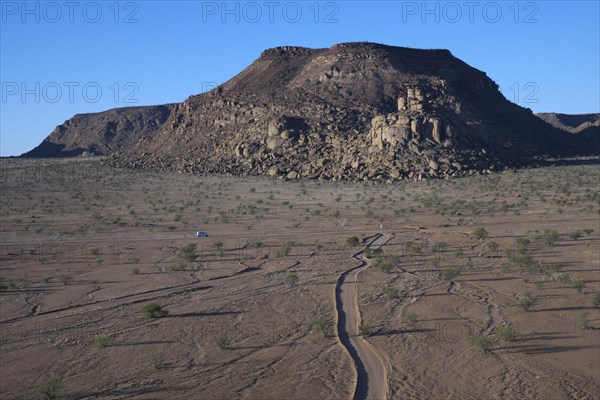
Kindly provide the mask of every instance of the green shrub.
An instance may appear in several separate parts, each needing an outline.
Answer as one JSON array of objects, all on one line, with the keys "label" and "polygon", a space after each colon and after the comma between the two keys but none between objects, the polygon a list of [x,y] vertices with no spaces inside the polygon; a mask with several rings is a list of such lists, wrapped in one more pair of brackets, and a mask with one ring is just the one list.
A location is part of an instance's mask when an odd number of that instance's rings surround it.
[{"label": "green shrub", "polygon": [[485,228],[479,227],[472,233],[473,237],[474,237],[477,239],[484,239],[488,234]]},{"label": "green shrub", "polygon": [[360,336],[365,337],[367,337],[371,335],[373,331],[373,328],[369,326],[360,325],[359,328],[359,332]]},{"label": "green shrub", "polygon": [[389,256],[389,257],[382,258],[377,260],[375,267],[386,273],[388,273],[392,272],[395,267],[398,260],[398,257],[393,256]]},{"label": "green shrub", "polygon": [[199,257],[196,253],[196,249],[197,245],[194,243],[190,243],[190,244],[183,246],[179,251],[178,256],[182,259],[189,262],[194,261]]},{"label": "green shrub", "polygon": [[386,297],[391,299],[400,297],[399,296],[399,292],[398,289],[395,288],[390,286],[385,286],[381,291],[382,294]]},{"label": "green shrub", "polygon": [[351,236],[346,239],[346,244],[349,246],[353,247],[357,246],[359,242],[359,238],[356,236]]},{"label": "green shrub", "polygon": [[38,391],[42,400],[57,400],[64,399],[63,388],[63,381],[61,377],[57,376],[51,376],[42,382],[38,387]]},{"label": "green shrub", "polygon": [[322,317],[319,318],[311,322],[311,326],[314,334],[317,338],[321,335],[324,337],[328,337],[332,333],[333,329],[333,324],[332,320]]},{"label": "green shrub", "polygon": [[493,339],[484,334],[478,334],[480,335],[476,335],[473,339],[473,345],[479,350],[486,354],[491,351],[492,346],[493,348],[494,343]]},{"label": "green shrub", "polygon": [[600,308],[600,293],[595,293],[592,297],[592,305],[597,308]]},{"label": "green shrub", "polygon": [[576,323],[578,328],[582,330],[588,329],[591,327],[589,317],[588,318],[589,312],[585,311],[579,311],[577,315],[577,321]]},{"label": "green shrub", "polygon": [[511,326],[507,325],[502,325],[502,326],[498,328],[497,333],[500,338],[507,342],[514,342],[516,339],[516,334],[514,330]]},{"label": "green shrub", "polygon": [[63,274],[59,276],[60,281],[65,285],[68,285],[73,279],[72,277],[64,274]]},{"label": "green shrub", "polygon": [[446,281],[451,281],[455,279],[459,276],[462,271],[462,267],[455,267],[451,268],[447,268],[440,272],[440,279]]},{"label": "green shrub", "polygon": [[557,231],[553,230],[546,229],[543,234],[543,238],[546,244],[553,246],[559,239],[559,235]]},{"label": "green shrub", "polygon": [[566,273],[561,273],[556,277],[557,281],[562,283],[567,284],[571,283],[571,278],[570,274]]},{"label": "green shrub", "polygon": [[102,348],[109,346],[111,344],[112,340],[111,336],[104,334],[100,334],[95,337],[94,341],[96,345]]},{"label": "green shrub", "polygon": [[572,231],[569,235],[570,238],[574,240],[578,240],[583,234],[582,231],[578,230],[574,230],[576,231]]},{"label": "green shrub", "polygon": [[404,312],[403,318],[406,323],[414,327],[418,321],[418,317],[417,313],[413,312],[406,312],[405,314]]},{"label": "green shrub", "polygon": [[298,280],[298,276],[295,274],[291,272],[288,272],[285,277],[285,283],[289,285],[291,287],[295,286]]},{"label": "green shrub", "polygon": [[140,311],[145,317],[153,319],[158,318],[160,318],[168,314],[168,311],[164,309],[163,308],[162,306],[155,302],[145,303],[141,308]]},{"label": "green shrub", "polygon": [[524,292],[520,294],[517,300],[516,304],[524,310],[529,311],[534,308],[537,302],[537,300],[535,296],[531,294],[532,293],[528,291],[524,291]]},{"label": "green shrub", "polygon": [[587,281],[581,278],[578,278],[571,283],[571,287],[577,291],[579,293],[581,293],[584,288],[585,288]]},{"label": "green shrub", "polygon": [[215,340],[218,347],[224,350],[226,349],[230,349],[232,342],[232,341],[228,336],[223,335],[216,337],[216,339]]}]

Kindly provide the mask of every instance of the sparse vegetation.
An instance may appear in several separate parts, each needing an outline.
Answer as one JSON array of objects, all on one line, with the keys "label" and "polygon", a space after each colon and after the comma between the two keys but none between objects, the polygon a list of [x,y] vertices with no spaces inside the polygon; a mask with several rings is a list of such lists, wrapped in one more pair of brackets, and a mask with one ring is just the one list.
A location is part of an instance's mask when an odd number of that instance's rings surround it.
[{"label": "sparse vegetation", "polygon": [[587,281],[586,280],[581,278],[577,278],[576,280],[572,281],[570,286],[578,292],[576,293],[582,293],[583,290],[586,286]]},{"label": "sparse vegetation", "polygon": [[346,244],[349,246],[353,247],[357,246],[359,242],[359,238],[356,236],[351,236],[346,239]]},{"label": "sparse vegetation", "polygon": [[577,314],[577,318],[576,322],[577,328],[582,330],[589,329],[591,326],[589,318],[589,312],[587,311],[579,311]]},{"label": "sparse vegetation", "polygon": [[480,351],[481,351],[485,354],[486,354],[492,351],[491,350],[494,344],[494,340],[488,336],[484,334],[477,334],[473,339],[473,343],[476,348]]},{"label": "sparse vegetation", "polygon": [[160,370],[164,368],[165,366],[165,357],[163,353],[155,353],[151,354],[150,359],[151,364],[156,370]]},{"label": "sparse vegetation", "polygon": [[321,317],[312,321],[311,325],[315,339],[318,339],[321,335],[325,338],[331,334],[333,330],[333,323],[331,319],[323,318],[325,317]]},{"label": "sparse vegetation", "polygon": [[505,341],[508,342],[514,342],[516,339],[516,334],[513,328],[509,325],[501,325],[497,330],[497,335]]},{"label": "sparse vegetation", "polygon": [[112,339],[111,336],[104,334],[97,334],[94,339],[94,343],[99,347],[103,348],[108,346],[112,343]]},{"label": "sparse vegetation", "polygon": [[447,268],[440,272],[440,279],[446,281],[452,281],[454,280],[459,276],[462,271],[462,267],[454,267],[450,268]]},{"label": "sparse vegetation", "polygon": [[291,287],[295,286],[296,285],[298,281],[298,277],[295,273],[291,272],[288,272],[285,277],[285,283]]},{"label": "sparse vegetation", "polygon": [[413,312],[406,312],[405,314],[404,312],[403,318],[406,323],[412,327],[414,327],[418,321],[418,317],[417,313]]},{"label": "sparse vegetation", "polygon": [[593,307],[600,308],[600,293],[595,293],[592,297],[592,303]]},{"label": "sparse vegetation", "polygon": [[394,299],[399,297],[399,293],[398,289],[395,288],[390,286],[385,286],[381,291],[382,294],[386,297],[390,299]]},{"label": "sparse vegetation", "polygon": [[179,250],[178,255],[180,258],[186,261],[190,262],[194,261],[199,257],[196,253],[196,249],[197,245],[195,243],[191,243],[189,244],[184,246]]},{"label": "sparse vegetation", "polygon": [[373,331],[373,328],[369,326],[361,325],[359,327],[359,332],[360,336],[365,337],[365,338],[371,335]]},{"label": "sparse vegetation", "polygon": [[517,300],[516,305],[522,308],[523,310],[528,311],[532,310],[535,306],[537,302],[537,298],[528,291],[523,291],[519,296]]},{"label": "sparse vegetation", "polygon": [[216,337],[215,341],[218,347],[223,350],[230,349],[232,344],[232,339],[225,335],[221,335]]},{"label": "sparse vegetation", "polygon": [[42,400],[60,400],[64,399],[63,386],[63,380],[61,377],[53,375],[55,376],[51,376],[42,382],[38,387],[38,391]]},{"label": "sparse vegetation", "polygon": [[481,227],[480,227],[476,229],[472,234],[473,237],[480,240],[485,238],[486,236],[487,238],[488,233],[485,228]]},{"label": "sparse vegetation", "polygon": [[168,314],[168,311],[164,309],[161,305],[155,302],[145,303],[141,308],[140,311],[146,318],[154,319],[163,317]]}]

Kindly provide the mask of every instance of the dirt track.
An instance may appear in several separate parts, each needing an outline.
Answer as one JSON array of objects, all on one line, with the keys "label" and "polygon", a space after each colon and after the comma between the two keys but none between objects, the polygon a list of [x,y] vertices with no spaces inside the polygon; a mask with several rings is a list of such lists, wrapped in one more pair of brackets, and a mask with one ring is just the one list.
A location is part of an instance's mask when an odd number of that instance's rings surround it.
[{"label": "dirt track", "polygon": [[[363,256],[361,251],[353,256],[362,263],[342,274],[336,288],[336,298],[338,313],[338,333],[341,341],[353,359],[357,370],[357,378],[354,399],[368,399],[373,400],[388,399],[388,387],[389,367],[387,362],[377,351],[360,333],[361,318],[357,295],[358,275],[371,264]],[[370,244],[370,248],[377,249],[393,237],[389,234],[377,236]]]}]

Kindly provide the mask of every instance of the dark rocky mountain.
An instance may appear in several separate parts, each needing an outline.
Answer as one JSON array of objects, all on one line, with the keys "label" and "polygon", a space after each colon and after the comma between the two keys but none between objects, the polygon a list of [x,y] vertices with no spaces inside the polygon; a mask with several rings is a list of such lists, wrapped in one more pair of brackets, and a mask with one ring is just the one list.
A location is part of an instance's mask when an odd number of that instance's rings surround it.
[{"label": "dark rocky mountain", "polygon": [[535,115],[555,127],[571,133],[581,134],[587,134],[591,133],[600,134],[600,113],[586,114],[572,114],[550,113],[539,113]]},{"label": "dark rocky mountain", "polygon": [[54,130],[42,143],[32,150],[22,155],[24,157],[60,157],[86,155],[107,155],[128,149],[143,137],[152,136],[165,123],[175,105],[170,105],[119,108],[97,113],[79,114],[59,125]]},{"label": "dark rocky mountain", "polygon": [[589,149],[573,136],[551,126],[503,97],[496,84],[484,73],[459,60],[446,50],[423,50],[368,43],[344,43],[325,49],[311,49],[299,47],[280,47],[264,51],[256,61],[230,80],[209,92],[191,97],[171,110],[154,135],[139,133],[126,150],[109,158],[108,163],[119,167],[152,168],[194,173],[215,172],[238,174],[263,174],[326,179],[371,180],[379,181],[454,176],[484,172],[522,165],[547,156],[574,155]]}]

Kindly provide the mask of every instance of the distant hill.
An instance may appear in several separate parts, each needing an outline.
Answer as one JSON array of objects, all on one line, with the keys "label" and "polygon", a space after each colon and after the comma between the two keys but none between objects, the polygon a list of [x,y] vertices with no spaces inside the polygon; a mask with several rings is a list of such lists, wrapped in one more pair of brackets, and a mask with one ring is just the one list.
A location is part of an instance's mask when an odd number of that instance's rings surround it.
[{"label": "distant hill", "polygon": [[22,155],[24,157],[55,157],[76,156],[84,154],[95,155],[108,155],[128,149],[140,139],[154,135],[167,119],[175,105],[170,105],[119,108],[97,113],[79,114],[59,125],[54,130],[42,143],[32,150]]},{"label": "distant hill", "polygon": [[571,133],[588,133],[592,132],[600,135],[600,113],[586,114],[572,114],[550,113],[539,113],[535,115],[555,127]]}]

